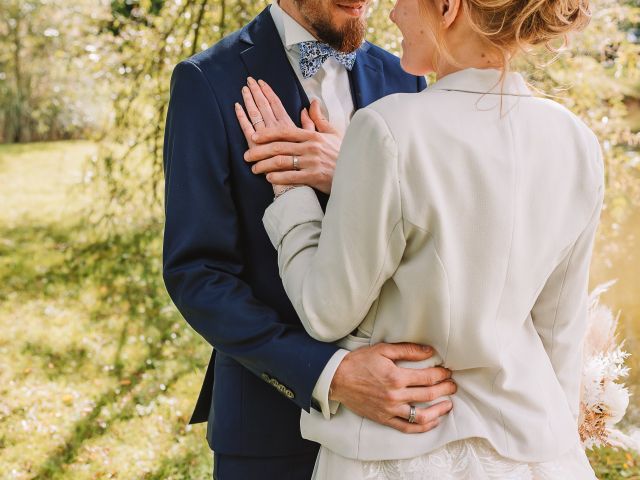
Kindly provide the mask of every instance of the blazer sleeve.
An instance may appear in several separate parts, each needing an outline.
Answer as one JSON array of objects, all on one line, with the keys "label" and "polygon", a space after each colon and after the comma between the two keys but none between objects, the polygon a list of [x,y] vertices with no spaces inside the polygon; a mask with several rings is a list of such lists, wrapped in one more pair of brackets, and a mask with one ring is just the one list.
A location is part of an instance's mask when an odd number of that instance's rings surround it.
[{"label": "blazer sleeve", "polygon": [[596,231],[599,223],[602,206],[604,189],[601,185],[597,195],[597,201],[587,225],[556,268],[549,277],[537,299],[531,313],[533,322],[551,362],[559,382],[565,393],[570,408],[577,422],[579,414],[583,343],[588,320],[588,285],[590,264]]},{"label": "blazer sleeve", "polygon": [[285,193],[268,208],[263,219],[268,235],[278,251],[279,269],[286,291],[309,334],[316,339],[328,342],[336,341],[352,332],[361,322],[378,296],[382,285],[392,276],[399,264],[405,247],[398,173],[398,152],[396,143],[382,117],[372,109],[366,107],[355,114],[345,136],[337,164],[331,196],[324,216],[313,192],[309,187],[299,187]]},{"label": "blazer sleeve", "polygon": [[168,292],[179,310],[191,326],[217,350],[229,356],[263,379],[273,376],[288,388],[279,390],[308,412],[311,403],[311,395],[321,371],[338,348],[313,340],[302,327],[282,322],[277,312],[254,297],[251,288],[242,278],[244,263],[241,251],[238,218],[231,191],[227,134],[214,91],[198,66],[190,61],[184,61],[176,67],[172,76],[164,149],[166,223],[164,236],[163,275]]}]

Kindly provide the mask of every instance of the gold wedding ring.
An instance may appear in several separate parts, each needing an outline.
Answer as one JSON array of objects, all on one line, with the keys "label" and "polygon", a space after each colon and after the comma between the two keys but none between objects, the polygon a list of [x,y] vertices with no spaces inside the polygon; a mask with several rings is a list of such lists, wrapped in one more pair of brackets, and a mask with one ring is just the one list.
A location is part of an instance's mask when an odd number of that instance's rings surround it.
[{"label": "gold wedding ring", "polygon": [[412,424],[415,423],[416,423],[416,407],[412,405],[410,405],[410,412],[408,420],[408,422]]},{"label": "gold wedding ring", "polygon": [[300,169],[299,163],[299,159],[297,156],[293,155],[292,156],[292,161],[294,170],[299,171]]}]

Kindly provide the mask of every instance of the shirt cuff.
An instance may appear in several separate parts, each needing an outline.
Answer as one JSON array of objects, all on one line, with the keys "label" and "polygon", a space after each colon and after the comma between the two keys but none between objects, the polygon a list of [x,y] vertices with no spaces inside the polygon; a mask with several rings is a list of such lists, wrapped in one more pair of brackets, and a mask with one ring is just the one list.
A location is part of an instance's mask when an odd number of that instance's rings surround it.
[{"label": "shirt cuff", "polygon": [[336,351],[324,368],[318,380],[312,393],[312,397],[318,404],[323,415],[326,420],[330,420],[331,416],[336,413],[340,403],[334,400],[329,400],[329,391],[334,375],[345,356],[350,352],[344,349]]}]

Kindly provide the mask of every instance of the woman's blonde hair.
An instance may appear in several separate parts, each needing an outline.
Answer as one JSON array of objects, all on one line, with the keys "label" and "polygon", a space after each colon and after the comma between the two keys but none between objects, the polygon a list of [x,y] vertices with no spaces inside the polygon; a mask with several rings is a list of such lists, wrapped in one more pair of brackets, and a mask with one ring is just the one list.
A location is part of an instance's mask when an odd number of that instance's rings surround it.
[{"label": "woman's blonde hair", "polygon": [[[503,57],[503,67],[507,69],[510,57],[518,51],[526,51],[535,46],[544,45],[550,50],[556,52],[567,43],[568,34],[585,28],[591,19],[589,0],[461,0],[461,8],[466,12],[471,27],[487,44],[491,50]],[[435,38],[438,55],[442,54],[452,63],[456,64],[441,38]],[[423,10],[432,21],[437,17],[432,0],[421,0]]]}]

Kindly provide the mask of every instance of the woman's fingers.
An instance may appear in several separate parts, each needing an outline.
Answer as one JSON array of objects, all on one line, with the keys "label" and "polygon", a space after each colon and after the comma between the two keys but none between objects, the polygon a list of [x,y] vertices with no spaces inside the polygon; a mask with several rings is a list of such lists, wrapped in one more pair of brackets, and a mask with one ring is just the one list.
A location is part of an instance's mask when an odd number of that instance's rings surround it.
[{"label": "woman's fingers", "polygon": [[302,128],[303,130],[314,131],[316,130],[315,125],[315,124],[311,118],[306,108],[302,110],[301,115],[301,122]]},{"label": "woman's fingers", "polygon": [[314,123],[318,131],[324,133],[331,133],[336,134],[337,132],[332,126],[322,113],[320,106],[320,102],[315,98],[311,103],[309,111],[310,118]]},{"label": "woman's fingers", "polygon": [[242,94],[244,102],[248,117],[253,128],[257,131],[266,128],[266,121],[257,106],[251,91],[248,87],[242,87]]},{"label": "woman's fingers", "polygon": [[247,81],[248,87],[249,88],[260,115],[261,115],[267,127],[274,126],[277,122],[276,117],[270,104],[258,83],[250,76]]},{"label": "woman's fingers", "polygon": [[257,134],[254,139],[255,143],[265,144],[277,141],[295,142],[299,143],[316,139],[318,134],[313,130],[309,130],[298,128],[294,126],[292,127],[283,127],[267,128]]},{"label": "woman's fingers", "polygon": [[242,131],[249,145],[252,145],[251,137],[255,134],[255,130],[251,122],[247,116],[242,106],[238,102],[235,105],[235,111]]},{"label": "woman's fingers", "polygon": [[[269,158],[255,163],[252,167],[252,172],[255,174],[262,174],[271,172],[293,170],[294,168],[292,155],[280,155],[275,157]],[[300,169],[305,168],[306,160],[304,157],[298,157],[298,165]]]},{"label": "woman's fingers", "polygon": [[254,146],[244,154],[244,159],[248,162],[253,162],[260,161],[278,156],[290,156],[292,155],[301,156],[307,152],[303,144],[287,142],[272,142],[272,143]]},{"label": "woman's fingers", "polygon": [[295,126],[294,122],[293,122],[276,93],[275,93],[267,83],[262,80],[258,80],[258,83],[264,95],[269,103],[277,121],[284,124],[291,126]]},{"label": "woman's fingers", "polygon": [[298,171],[293,170],[267,173],[266,180],[273,185],[307,185],[311,183],[314,177],[313,173],[308,170],[302,170]]}]

